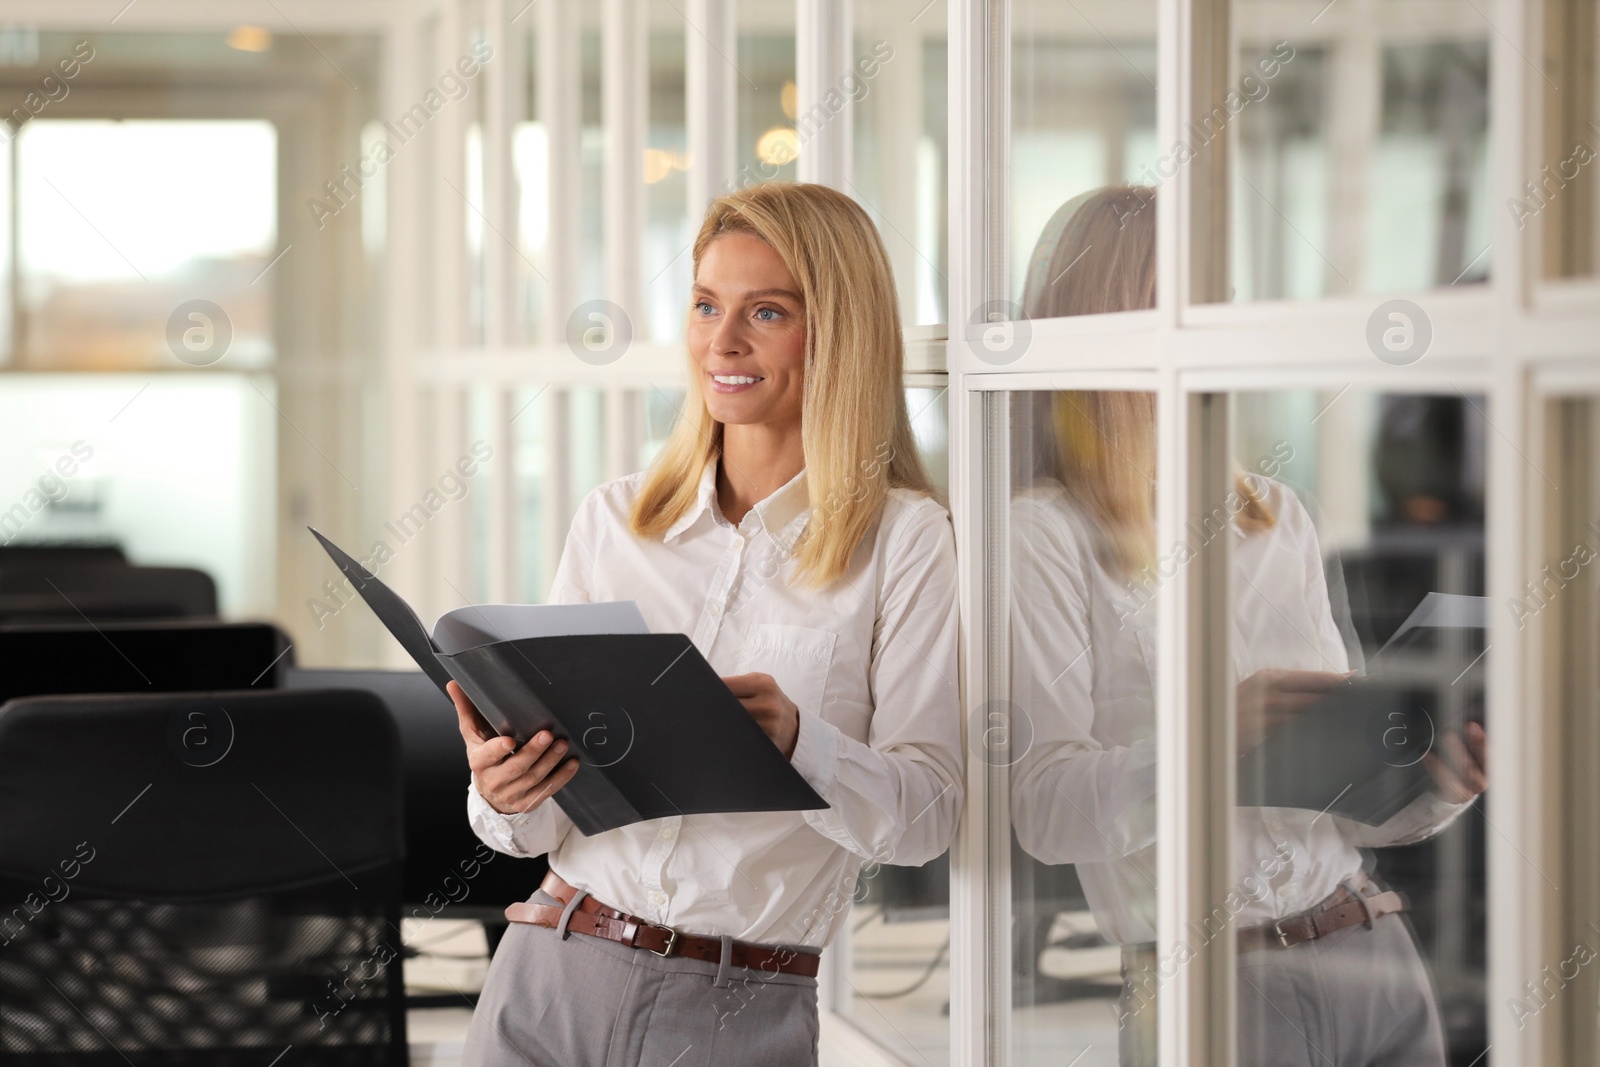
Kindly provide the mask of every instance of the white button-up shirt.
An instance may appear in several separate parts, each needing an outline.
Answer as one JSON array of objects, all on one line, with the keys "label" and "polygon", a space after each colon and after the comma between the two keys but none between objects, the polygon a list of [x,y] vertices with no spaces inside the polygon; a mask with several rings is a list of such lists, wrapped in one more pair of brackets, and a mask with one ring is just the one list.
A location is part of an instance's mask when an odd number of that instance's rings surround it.
[{"label": "white button-up shirt", "polygon": [[[1156,936],[1155,588],[1136,596],[1096,558],[1097,530],[1056,484],[1019,493],[1012,506],[1012,701],[1027,714],[1032,742],[1012,770],[1012,815],[1023,849],[1047,864],[1074,863],[1102,934],[1119,944],[1152,941]],[[1236,680],[1270,667],[1339,672],[1349,669],[1349,653],[1334,619],[1314,526],[1299,498],[1283,484],[1264,480],[1277,526],[1248,536],[1232,523],[1234,626],[1229,638]],[[1322,900],[1363,865],[1357,848],[1417,842],[1439,831],[1467,806],[1450,803],[1431,790],[1380,827],[1297,808],[1238,807],[1235,814],[1235,896],[1226,908],[1239,929],[1299,912]]]},{"label": "white button-up shirt", "polygon": [[498,851],[521,856],[548,853],[552,870],[606,904],[689,933],[818,948],[827,944],[848,906],[863,861],[918,865],[941,855],[951,840],[963,797],[956,662],[958,633],[954,539],[947,511],[936,500],[895,488],[841,578],[822,591],[792,585],[793,548],[810,515],[804,472],[750,510],[736,528],[719,513],[714,460],[704,470],[696,503],[659,539],[641,539],[629,530],[629,511],[645,477],[639,473],[602,485],[586,497],[573,521],[549,599],[555,603],[634,599],[652,632],[684,632],[720,675],[766,672],[799,708],[799,733],[791,763],[830,806],[817,811],[673,816],[584,837],[553,801],[521,815],[502,816],[469,787],[468,815],[477,834]]}]

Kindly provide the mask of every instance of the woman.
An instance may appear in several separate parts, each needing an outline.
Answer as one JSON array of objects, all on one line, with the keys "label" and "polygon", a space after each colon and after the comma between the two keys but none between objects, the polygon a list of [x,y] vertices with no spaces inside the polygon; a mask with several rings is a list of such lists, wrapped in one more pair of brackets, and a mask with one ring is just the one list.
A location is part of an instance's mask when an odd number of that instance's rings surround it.
[{"label": "woman", "polygon": [[[1154,514],[1156,424],[1153,393],[1113,392],[1032,393],[1016,415],[1033,448],[1019,449],[1012,509],[1013,700],[1029,713],[1034,739],[1011,773],[1013,820],[1022,848],[1047,865],[1073,863],[1103,936],[1123,947],[1124,992],[1117,1016],[1122,1063],[1155,1064],[1156,994],[1186,953],[1156,959],[1155,600],[1168,563],[1158,569]],[[1486,785],[1482,727],[1469,726],[1464,734],[1448,733],[1425,759],[1436,786],[1379,827],[1298,808],[1239,807],[1235,816],[1235,890],[1225,904],[1181,939],[1190,951],[1216,936],[1235,936],[1239,946],[1239,1061],[1241,1065],[1337,1063],[1342,1067],[1444,1067],[1444,1045],[1428,976],[1399,911],[1404,903],[1366,874],[1360,848],[1419,842],[1446,827]],[[1187,532],[1191,552],[1217,536],[1231,543],[1233,622],[1229,647],[1237,677],[1238,737],[1241,752],[1349,676],[1350,658],[1331,603],[1316,533],[1306,509],[1288,487],[1268,477],[1284,459],[1276,454],[1257,471],[1239,471],[1225,502]],[[1052,219],[1034,253],[1024,299],[1030,319],[1155,306],[1153,191],[1113,186],[1069,202]]]},{"label": "woman", "polygon": [[686,632],[774,743],[829,805],[818,811],[672,817],[584,838],[550,799],[582,769],[546,732],[521,745],[493,734],[459,689],[452,688],[473,772],[468,814],[481,839],[512,856],[548,853],[552,877],[522,906],[493,959],[462,1060],[469,1065],[810,1064],[817,1058],[817,959],[844,918],[863,860],[920,865],[949,845],[962,797],[956,676],[956,576],[952,527],[918,459],[901,388],[902,345],[892,275],[880,238],[865,213],[846,196],[819,185],[766,184],[714,200],[695,244],[687,412],[651,469],[601,486],[586,497],[574,519],[552,590],[553,603],[634,599],[653,631]]}]

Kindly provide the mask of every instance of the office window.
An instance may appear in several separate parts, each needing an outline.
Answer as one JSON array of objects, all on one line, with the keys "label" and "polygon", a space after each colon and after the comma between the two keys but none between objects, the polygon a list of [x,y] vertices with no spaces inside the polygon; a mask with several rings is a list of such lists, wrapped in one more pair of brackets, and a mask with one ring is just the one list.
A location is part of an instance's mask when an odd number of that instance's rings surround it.
[{"label": "office window", "polygon": [[1120,1043],[1141,1063],[1153,1054],[1157,1016],[1155,991],[1122,981],[1125,967],[1135,974],[1156,934],[1158,884],[1155,805],[1161,778],[1156,752],[1157,632],[1161,578],[1155,532],[1156,396],[1143,390],[1059,390],[1008,393],[1010,463],[1003,495],[1006,614],[1001,621],[1010,654],[1006,690],[968,713],[969,739],[991,778],[1006,781],[1008,848],[1010,931],[1007,975],[1011,991],[1009,1063],[1113,1062]]},{"label": "office window", "polygon": [[1333,3],[1311,23],[1275,3],[1239,0],[1234,12],[1241,31],[1236,82],[1217,86],[1200,104],[1189,147],[1204,152],[1236,135],[1238,154],[1229,196],[1231,281],[1224,296],[1235,301],[1294,299],[1353,293],[1381,293],[1482,283],[1491,270],[1488,117],[1490,26],[1472,4],[1384,0],[1373,9]]},{"label": "office window", "polygon": [[795,0],[736,0],[734,6],[738,37],[736,62],[737,108],[734,187],[774,180],[796,180],[798,154],[805,149],[796,122]]},{"label": "office window", "polygon": [[[1411,1041],[1404,1056],[1420,1061],[1443,1044],[1451,1061],[1491,1063],[1485,922],[1490,909],[1485,844],[1495,822],[1494,794],[1469,799],[1455,791],[1483,734],[1486,685],[1494,660],[1486,629],[1506,607],[1485,597],[1485,448],[1490,428],[1482,394],[1391,393],[1333,389],[1235,393],[1234,458],[1245,507],[1231,520],[1244,534],[1230,538],[1239,761],[1233,868],[1237,887],[1196,936],[1221,935],[1273,915],[1303,911],[1340,890],[1402,895],[1405,911],[1317,943],[1316,964],[1283,964],[1279,946],[1239,942],[1238,1039],[1243,1062],[1259,1062],[1298,1038],[1283,1016],[1317,1027],[1320,1011],[1357,1012],[1379,990],[1394,1031],[1371,1047]],[[1301,1001],[1296,982],[1310,967],[1324,986],[1318,1003]]]},{"label": "office window", "polygon": [[[874,1043],[913,1063],[948,1064],[951,922],[949,903],[950,867],[948,853],[917,868],[869,861],[860,871],[846,928],[838,933],[835,948],[845,965],[838,968],[839,981],[826,984],[824,996],[831,990],[832,1002],[824,1004]],[[941,492],[948,493],[948,388],[931,384],[906,387],[906,400],[923,465]]]},{"label": "office window", "polygon": [[[1137,195],[1114,210],[1119,235],[1123,219],[1155,210],[1159,192],[1169,175],[1157,169],[1156,97],[1160,76],[1156,62],[1156,4],[1144,2],[1099,6],[1053,4],[1042,0],[1023,0],[1013,13],[1009,257],[1010,294],[1024,317],[1037,318],[1083,313],[1049,298],[1050,291],[1069,285],[1073,262],[1056,263],[1048,256],[1061,242],[1060,228],[1075,210],[1075,201],[1107,186],[1137,186]],[[1035,283],[1030,307],[1029,281]]]},{"label": "office window", "polygon": [[687,174],[690,161],[686,130],[685,32],[682,19],[662,0],[649,36],[648,129],[643,166],[647,203],[641,262],[642,284],[646,302],[645,322],[638,325],[639,334],[658,344],[671,345],[681,343],[691,287],[693,262],[690,250],[700,220],[689,216],[687,205]]},{"label": "office window", "polygon": [[853,50],[831,88],[853,101],[852,177],[846,190],[867,210],[880,230],[894,268],[902,318],[906,326],[943,323],[949,245],[945,233],[947,164],[947,10],[942,0],[882,0],[856,5]]},{"label": "office window", "polygon": [[[12,315],[15,364],[34,370],[171,368],[178,361],[172,346],[199,337],[183,351],[199,353],[186,363],[210,362],[203,338],[232,333],[225,358],[232,369],[264,367],[273,360],[273,283],[259,277],[277,253],[277,135],[267,121],[151,120],[38,120],[27,123],[15,138],[18,283]],[[182,304],[201,299],[220,308],[225,319],[214,322],[174,316]]]}]

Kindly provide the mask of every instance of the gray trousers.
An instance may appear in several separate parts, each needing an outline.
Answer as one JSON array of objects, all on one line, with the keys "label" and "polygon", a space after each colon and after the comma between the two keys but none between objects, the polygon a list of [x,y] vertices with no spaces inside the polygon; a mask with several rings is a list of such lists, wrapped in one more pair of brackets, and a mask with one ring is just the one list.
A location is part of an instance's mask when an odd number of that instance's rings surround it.
[{"label": "gray trousers", "polygon": [[[775,1067],[815,1067],[818,1053],[817,981],[813,978],[731,967],[719,978],[719,964],[668,957],[575,932],[563,940],[555,930],[513,922],[494,954],[463,1051],[462,1067],[705,1067],[754,1064]],[[541,890],[531,900],[561,907]]]},{"label": "gray trousers", "polygon": [[[1445,1067],[1446,1056],[1441,1024],[1429,976],[1401,916],[1393,915],[1376,920],[1370,930],[1360,924],[1284,949],[1260,949],[1238,955],[1238,1060],[1240,1067]],[[1124,950],[1124,985],[1119,1042],[1123,1067],[1153,1067],[1156,1063],[1156,1006],[1151,992],[1159,983],[1137,977],[1155,961],[1154,953],[1129,947]]]}]

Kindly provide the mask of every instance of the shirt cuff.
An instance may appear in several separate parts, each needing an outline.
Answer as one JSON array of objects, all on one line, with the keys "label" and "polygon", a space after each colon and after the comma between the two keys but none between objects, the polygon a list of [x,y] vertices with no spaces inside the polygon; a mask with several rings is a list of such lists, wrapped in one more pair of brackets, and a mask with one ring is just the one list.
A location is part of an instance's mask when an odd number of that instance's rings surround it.
[{"label": "shirt cuff", "polygon": [[468,783],[468,809],[469,823],[481,839],[497,851],[514,856],[525,856],[529,854],[517,843],[516,832],[520,821],[527,817],[527,813],[507,815],[495,810],[477,791],[475,784]]},{"label": "shirt cuff", "polygon": [[1431,787],[1420,800],[1417,813],[1424,826],[1435,828],[1436,832],[1444,829],[1477,801],[1477,796],[1461,802],[1450,801],[1442,796],[1435,787]]},{"label": "shirt cuff", "polygon": [[815,715],[801,710],[799,714],[799,723],[795,748],[790,763],[822,798],[831,804],[830,795],[836,777],[840,732],[838,728]]},{"label": "shirt cuff", "polygon": [[1135,742],[1128,747],[1128,754],[1122,768],[1122,777],[1126,794],[1124,801],[1130,804],[1153,798],[1157,790],[1157,746],[1155,737],[1148,737]]}]

